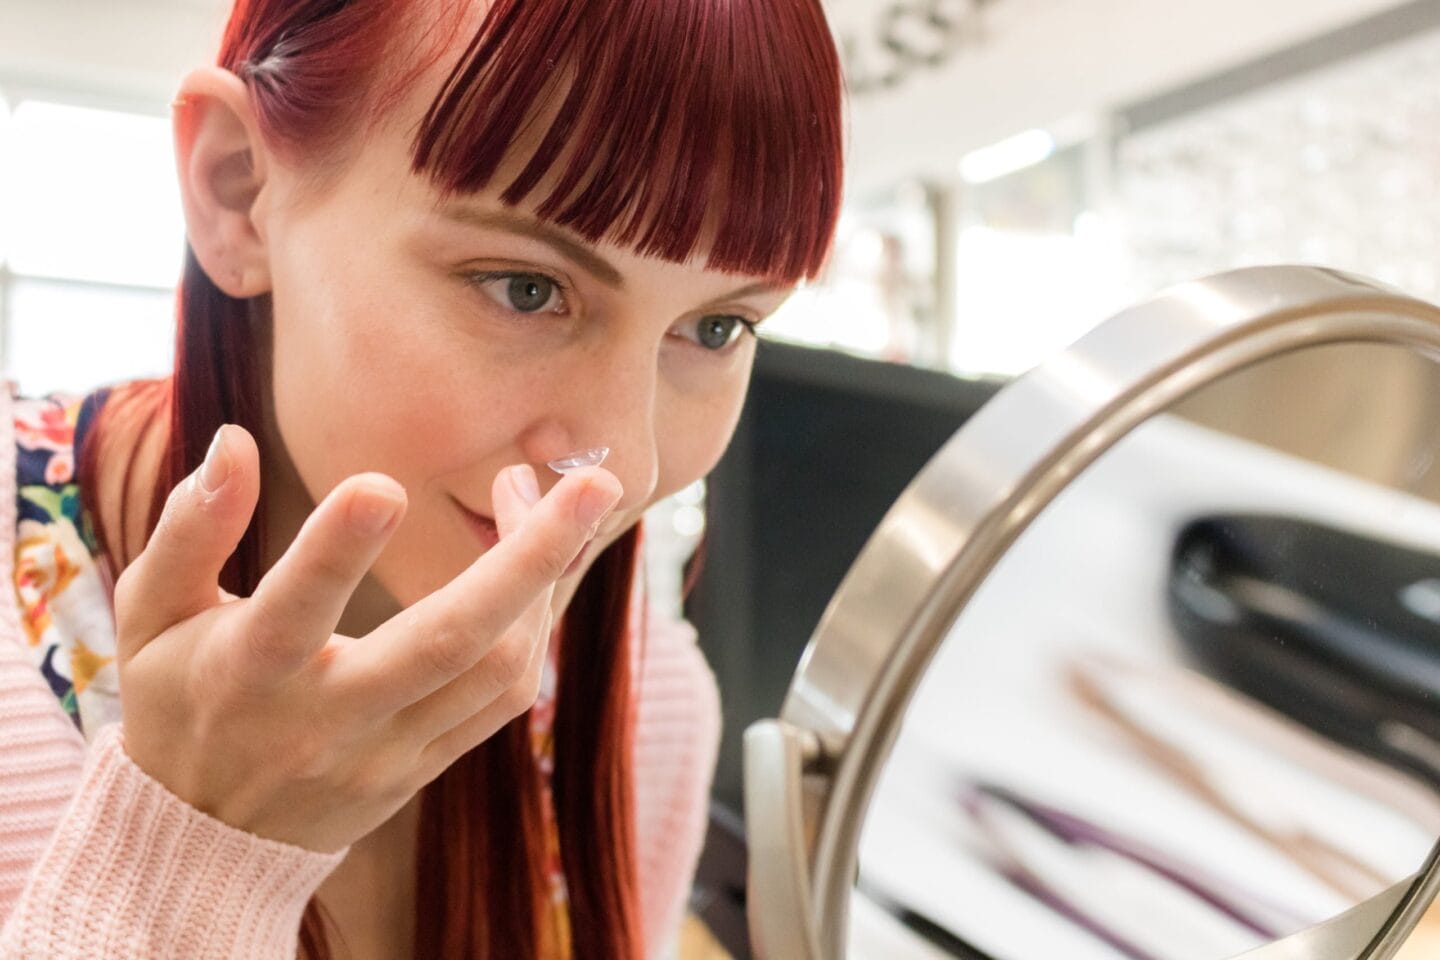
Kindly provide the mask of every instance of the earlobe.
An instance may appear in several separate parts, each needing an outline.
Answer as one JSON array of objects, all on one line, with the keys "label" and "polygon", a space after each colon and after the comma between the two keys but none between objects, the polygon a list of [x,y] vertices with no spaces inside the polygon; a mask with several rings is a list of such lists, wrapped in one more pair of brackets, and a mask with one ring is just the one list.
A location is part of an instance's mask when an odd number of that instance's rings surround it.
[{"label": "earlobe", "polygon": [[261,199],[269,169],[269,156],[254,119],[248,88],[236,75],[216,66],[195,70],[184,78],[172,105],[177,167],[189,243],[206,274],[225,294],[241,300],[268,292],[270,284],[268,251],[263,233],[257,228],[257,201]]}]

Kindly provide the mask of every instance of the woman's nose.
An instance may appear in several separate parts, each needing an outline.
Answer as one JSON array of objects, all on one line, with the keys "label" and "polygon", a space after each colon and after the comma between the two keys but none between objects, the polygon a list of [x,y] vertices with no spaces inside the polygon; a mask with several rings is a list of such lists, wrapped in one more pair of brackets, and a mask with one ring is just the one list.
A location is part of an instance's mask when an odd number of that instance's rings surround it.
[{"label": "woman's nose", "polygon": [[546,476],[541,483],[546,488],[559,480],[561,474],[550,463],[563,469],[571,462],[593,462],[601,449],[607,450],[600,465],[616,475],[626,491],[616,509],[619,513],[649,500],[658,483],[660,438],[656,437],[656,361],[652,355],[648,364],[612,361],[599,367],[591,360],[583,374],[569,378],[567,385],[552,396],[545,424],[536,427],[527,446],[526,455]]}]

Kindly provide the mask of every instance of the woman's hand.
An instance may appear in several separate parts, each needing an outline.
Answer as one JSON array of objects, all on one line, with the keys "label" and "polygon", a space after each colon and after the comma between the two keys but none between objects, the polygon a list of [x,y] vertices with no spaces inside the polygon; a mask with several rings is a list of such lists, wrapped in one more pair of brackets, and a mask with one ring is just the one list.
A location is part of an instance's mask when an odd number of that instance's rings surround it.
[{"label": "woman's hand", "polygon": [[191,805],[243,831],[329,853],[374,831],[452,763],[530,707],[537,695],[548,634],[552,588],[621,496],[619,481],[604,469],[590,468],[567,475],[541,500],[533,471],[524,465],[502,471],[494,481],[493,502],[501,540],[457,578],[360,639],[333,634],[351,594],[373,563],[405,510],[405,491],[380,473],[351,476],[323,499],[250,598],[238,599],[218,588],[219,573],[250,521],[259,496],[259,452],[249,432],[229,425],[218,434],[207,464],[173,490],[144,552],[121,574],[114,591],[126,751],[136,764]]}]

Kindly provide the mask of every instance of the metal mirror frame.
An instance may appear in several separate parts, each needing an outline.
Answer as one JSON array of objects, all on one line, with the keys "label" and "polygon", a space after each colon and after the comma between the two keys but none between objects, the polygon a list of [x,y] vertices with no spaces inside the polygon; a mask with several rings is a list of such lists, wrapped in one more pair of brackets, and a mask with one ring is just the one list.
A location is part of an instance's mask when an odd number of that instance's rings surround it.
[{"label": "metal mirror frame", "polygon": [[[1440,364],[1440,308],[1361,277],[1317,267],[1279,266],[1241,269],[1173,287],[1123,312],[999,392],[946,443],[888,511],[834,595],[799,665],[778,719],[760,721],[746,730],[744,748],[746,821],[749,846],[748,908],[752,945],[766,960],[843,960],[860,833],[870,799],[921,676],[967,602],[1012,543],[1069,482],[1140,424],[1177,401],[1236,370],[1297,349],[1347,342],[1389,344],[1419,352]],[[1276,960],[1385,960],[1393,956],[1440,888],[1439,842],[1414,877],[1326,923],[1246,955]]]}]

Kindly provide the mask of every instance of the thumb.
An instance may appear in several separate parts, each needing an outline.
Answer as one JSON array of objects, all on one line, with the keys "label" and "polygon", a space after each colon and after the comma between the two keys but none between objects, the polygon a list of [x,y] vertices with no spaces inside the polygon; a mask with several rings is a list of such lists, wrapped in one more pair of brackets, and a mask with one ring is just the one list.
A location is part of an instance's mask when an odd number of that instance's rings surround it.
[{"label": "thumb", "polygon": [[161,633],[220,602],[219,574],[251,521],[258,499],[260,482],[258,445],[245,428],[224,424],[216,434],[201,466],[171,491],[157,525],[144,550],[121,575],[114,588],[119,654],[124,662]]},{"label": "thumb", "polygon": [[535,504],[539,502],[541,494],[534,469],[525,463],[504,469],[497,475],[492,487],[492,501],[498,533],[502,539],[519,528]]}]

